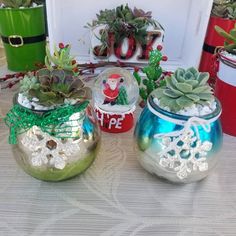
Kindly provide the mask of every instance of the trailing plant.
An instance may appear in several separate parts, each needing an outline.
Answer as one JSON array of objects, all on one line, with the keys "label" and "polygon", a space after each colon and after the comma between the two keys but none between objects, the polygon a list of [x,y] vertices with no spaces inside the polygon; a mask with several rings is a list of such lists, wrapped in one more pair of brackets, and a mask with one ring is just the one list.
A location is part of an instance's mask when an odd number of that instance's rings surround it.
[{"label": "trailing plant", "polygon": [[114,38],[115,43],[121,42],[124,38],[132,36],[138,42],[142,44],[145,40],[147,34],[147,30],[148,26],[158,27],[158,23],[152,18],[150,11],[146,12],[141,9],[134,7],[133,11],[127,4],[125,5],[121,5],[113,9],[108,9],[102,10],[97,14],[97,18],[90,23],[88,23],[86,27],[92,29],[96,27],[101,25],[105,25],[105,29],[100,32],[101,35],[99,39],[103,45],[100,50],[102,54],[105,50],[109,48],[110,46],[111,37]]},{"label": "trailing plant", "polygon": [[161,51],[163,47],[159,45],[156,50],[151,50],[149,53],[149,64],[140,70],[146,75],[144,80],[136,69],[133,74],[137,81],[140,89],[139,88],[140,97],[145,101],[146,101],[150,93],[161,85],[163,85],[164,81],[162,80],[161,82],[160,78],[162,74],[163,71],[161,65],[160,67],[160,62],[162,61],[166,61],[167,57],[162,55]]},{"label": "trailing plant", "polygon": [[225,38],[224,45],[225,50],[230,53],[236,55],[236,24],[235,24],[233,29],[231,29],[229,33],[224,30],[220,27],[219,26],[215,26],[215,30],[219,33],[218,34]]},{"label": "trailing plant", "polygon": [[34,97],[34,101],[39,104],[45,106],[57,105],[61,105],[65,103],[67,99],[72,99],[80,101],[86,100],[91,98],[91,91],[89,88],[85,87],[81,80],[78,77],[74,76],[72,72],[65,71],[57,69],[50,70],[46,69],[42,69],[37,71],[35,76],[30,77],[26,76],[21,83],[20,89],[31,101]]},{"label": "trailing plant", "polygon": [[222,18],[226,18],[234,20],[236,19],[236,4],[235,0],[215,0],[213,4],[212,12],[211,12],[213,16],[221,17]]},{"label": "trailing plant", "polygon": [[205,105],[214,99],[213,93],[212,89],[207,82],[209,78],[209,73],[202,73],[192,67],[186,70],[180,68],[175,71],[175,73],[165,79],[166,85],[162,86],[154,91],[155,95],[159,100],[161,108],[168,107],[171,112],[177,112],[185,108],[190,107],[195,104]]},{"label": "trailing plant", "polygon": [[57,68],[55,69],[60,69],[68,71],[73,71],[74,74],[78,74],[79,70],[78,69],[78,65],[75,59],[75,58],[70,55],[71,46],[67,44],[66,47],[63,43],[59,43],[58,48],[57,48],[55,44],[54,48],[54,52],[52,56],[49,48],[49,44],[46,45],[46,51],[45,64],[47,68],[51,70]]}]

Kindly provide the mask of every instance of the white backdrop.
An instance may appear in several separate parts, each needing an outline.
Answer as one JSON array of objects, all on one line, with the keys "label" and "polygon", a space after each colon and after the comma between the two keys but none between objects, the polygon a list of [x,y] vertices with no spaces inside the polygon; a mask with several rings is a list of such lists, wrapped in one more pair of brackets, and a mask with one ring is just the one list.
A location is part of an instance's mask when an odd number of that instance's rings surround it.
[{"label": "white backdrop", "polygon": [[141,0],[124,1],[120,0],[110,0],[112,1],[102,0],[97,1],[91,0],[82,1],[74,0],[47,0],[47,7],[50,41],[51,45],[59,42],[63,42],[72,44],[72,53],[81,61],[89,61],[89,49],[90,45],[89,30],[84,27],[87,22],[91,22],[99,11],[101,9],[110,9],[115,7],[118,5],[128,3],[131,8],[135,6],[144,10],[147,11],[151,10],[154,18],[160,22],[165,29],[165,52],[169,58],[169,62],[164,65],[170,68],[178,66],[182,66],[186,67],[191,65],[196,66],[198,65],[207,25],[213,0],[149,0],[145,1]]}]

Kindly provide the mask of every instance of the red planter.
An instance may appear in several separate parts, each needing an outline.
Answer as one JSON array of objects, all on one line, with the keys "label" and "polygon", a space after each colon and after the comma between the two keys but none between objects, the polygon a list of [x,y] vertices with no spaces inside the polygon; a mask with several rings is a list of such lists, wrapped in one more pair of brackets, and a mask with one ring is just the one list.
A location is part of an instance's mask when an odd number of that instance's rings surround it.
[{"label": "red planter", "polygon": [[235,136],[236,136],[236,107],[235,103],[236,99],[236,61],[229,59],[225,56],[221,55],[221,52],[219,52],[219,70],[216,81],[215,88],[215,93],[216,97],[220,100],[222,107],[222,111],[221,120],[223,132],[230,135]]},{"label": "red planter", "polygon": [[133,115],[134,109],[124,113],[122,112],[118,113],[112,113],[104,111],[97,107],[95,107],[95,110],[97,117],[101,130],[106,132],[113,133],[119,133],[126,132],[132,128],[134,124],[134,117]]},{"label": "red planter", "polygon": [[233,28],[235,23],[236,23],[236,20],[231,20],[217,17],[211,16],[209,22],[207,31],[203,48],[203,50],[200,64],[199,69],[202,72],[209,72],[211,77],[215,78],[216,76],[216,70],[215,72],[213,53],[214,55],[217,46],[223,46],[224,42],[224,38],[217,33],[214,28],[215,24],[219,26],[223,29],[228,32]]}]

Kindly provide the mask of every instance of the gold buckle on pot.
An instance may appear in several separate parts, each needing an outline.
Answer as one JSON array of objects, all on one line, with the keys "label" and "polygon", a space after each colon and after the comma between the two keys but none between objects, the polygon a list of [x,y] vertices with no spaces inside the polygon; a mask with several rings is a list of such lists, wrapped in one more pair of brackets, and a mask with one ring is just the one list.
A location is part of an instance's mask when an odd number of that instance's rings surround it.
[{"label": "gold buckle on pot", "polygon": [[[20,47],[24,45],[23,37],[19,35],[12,35],[8,37],[9,44],[13,47]],[[11,41],[13,39],[19,39],[20,41],[20,42],[16,44]]]}]

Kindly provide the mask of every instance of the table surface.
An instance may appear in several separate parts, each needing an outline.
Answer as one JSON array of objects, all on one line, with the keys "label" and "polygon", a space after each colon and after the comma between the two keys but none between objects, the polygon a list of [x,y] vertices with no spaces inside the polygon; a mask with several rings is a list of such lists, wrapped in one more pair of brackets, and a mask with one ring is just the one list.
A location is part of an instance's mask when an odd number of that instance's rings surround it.
[{"label": "table surface", "polygon": [[[101,235],[105,236],[142,235],[163,235],[170,236],[174,235],[185,236],[194,235],[198,236],[225,235],[236,235],[236,138],[225,135],[219,163],[216,169],[203,181],[196,183],[184,185],[174,185],[161,180],[142,169],[136,159],[133,142],[133,131],[121,134],[114,134],[102,133],[102,143],[100,151],[93,165],[84,173],[70,180],[57,183],[51,183],[39,181],[24,173],[15,163],[8,140],[8,130],[0,119],[0,235],[12,235],[16,236],[35,235],[42,235],[46,236],[53,235]],[[13,88],[12,90],[2,90],[0,94],[0,114],[4,116],[11,106],[12,97],[15,92]]]}]

